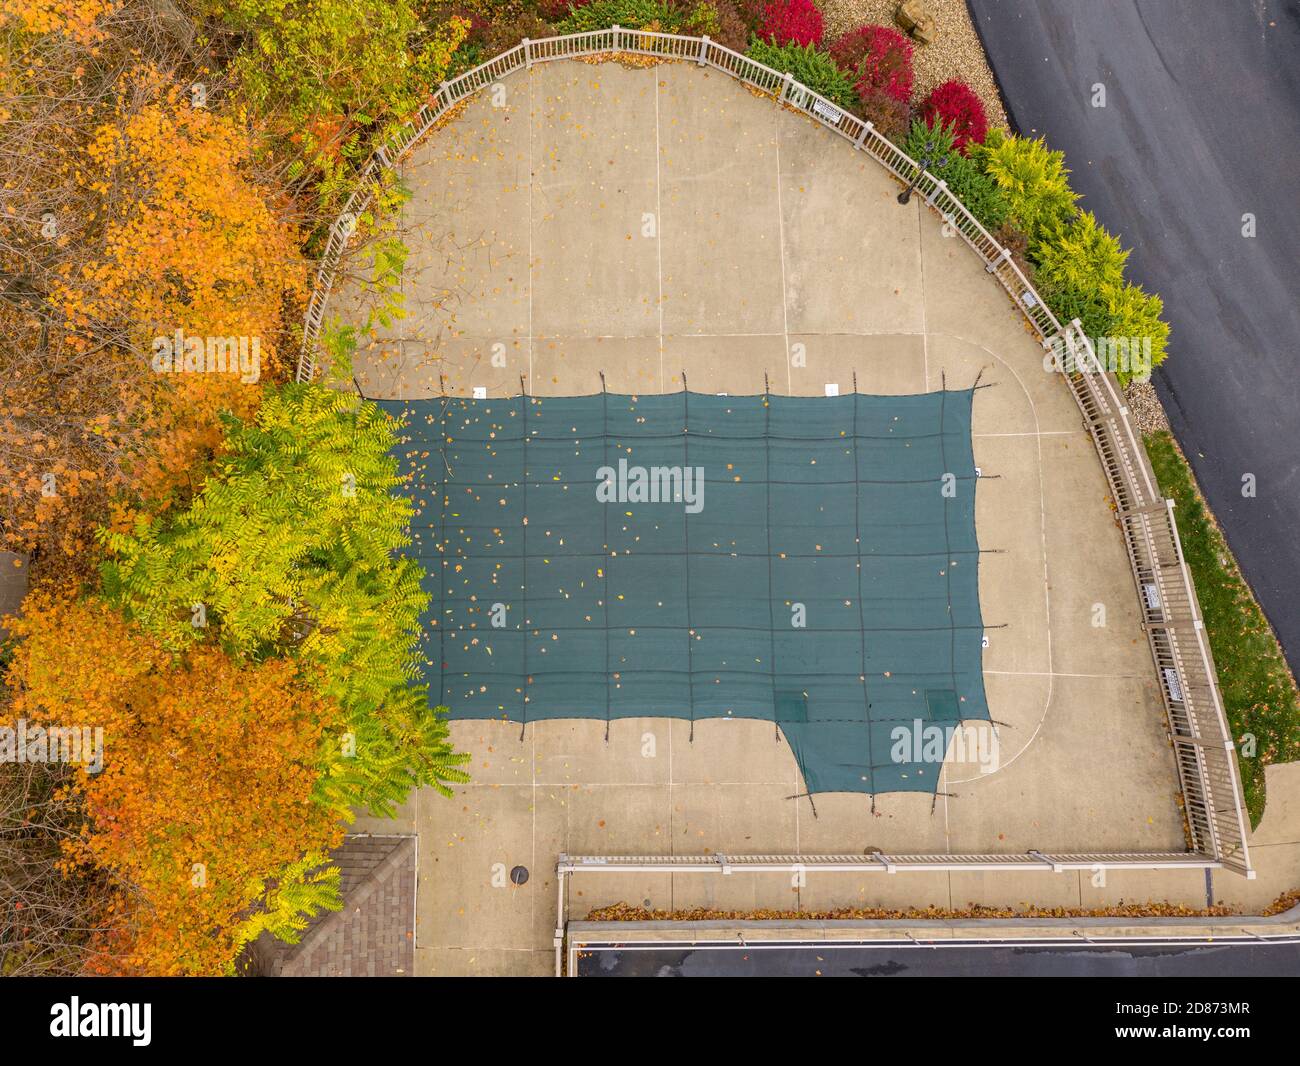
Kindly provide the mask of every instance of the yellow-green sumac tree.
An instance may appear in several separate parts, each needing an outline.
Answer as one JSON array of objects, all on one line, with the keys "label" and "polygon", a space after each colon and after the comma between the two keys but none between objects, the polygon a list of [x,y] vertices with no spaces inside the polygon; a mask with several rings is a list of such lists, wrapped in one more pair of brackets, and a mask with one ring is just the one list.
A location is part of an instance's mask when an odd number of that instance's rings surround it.
[{"label": "yellow-green sumac tree", "polygon": [[175,516],[140,520],[131,533],[104,533],[109,560],[103,567],[104,594],[168,647],[179,649],[214,642],[236,658],[254,660],[277,654],[298,660],[320,690],[347,711],[352,752],[325,768],[331,797],[341,813],[356,805],[387,813],[416,785],[446,786],[466,779],[448,741],[445,717],[428,706],[426,687],[418,685],[420,616],[428,601],[418,564],[397,554],[407,543],[412,507],[396,490],[395,423],[377,406],[351,394],[315,385],[289,384],[266,392],[256,416],[247,422],[228,416],[225,450],[191,508]]}]

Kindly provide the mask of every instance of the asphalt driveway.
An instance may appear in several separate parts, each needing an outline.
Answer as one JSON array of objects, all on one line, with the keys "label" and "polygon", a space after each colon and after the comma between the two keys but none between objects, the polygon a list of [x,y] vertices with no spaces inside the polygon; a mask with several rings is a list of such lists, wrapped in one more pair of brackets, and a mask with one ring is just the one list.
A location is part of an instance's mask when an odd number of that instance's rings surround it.
[{"label": "asphalt driveway", "polygon": [[[1162,295],[1173,331],[1169,360],[1154,378],[1172,425],[1239,561],[1284,646],[1293,671],[1300,672],[1300,603],[1295,594],[1300,561],[1300,259],[1300,2],[1287,0],[969,0],[972,12],[1018,129],[1065,151],[1084,204],[1131,249],[1131,278]],[[1097,84],[1105,86],[1106,107],[1092,106]],[[1255,496],[1242,494],[1245,475],[1253,475]],[[1255,236],[1243,236],[1246,214],[1254,217]]]}]

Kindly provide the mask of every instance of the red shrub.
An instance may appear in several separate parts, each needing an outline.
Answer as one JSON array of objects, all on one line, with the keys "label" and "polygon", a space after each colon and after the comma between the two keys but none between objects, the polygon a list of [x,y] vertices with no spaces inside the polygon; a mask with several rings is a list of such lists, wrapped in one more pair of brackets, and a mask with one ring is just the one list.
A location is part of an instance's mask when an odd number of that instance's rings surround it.
[{"label": "red shrub", "polygon": [[949,80],[933,89],[922,106],[922,118],[930,126],[942,125],[954,129],[954,147],[966,155],[968,143],[983,143],[987,132],[987,120],[981,100],[966,84],[957,80]]},{"label": "red shrub", "polygon": [[718,29],[713,37],[718,43],[742,54],[748,45],[752,28],[758,18],[759,6],[754,0],[712,0],[712,6],[718,15]]},{"label": "red shrub", "polygon": [[821,12],[811,0],[773,0],[763,8],[758,36],[781,47],[792,42],[802,46],[819,44],[823,36],[823,21]]},{"label": "red shrub", "polygon": [[913,81],[912,58],[912,45],[902,34],[892,28],[874,25],[865,25],[841,35],[829,48],[830,57],[854,82],[859,95],[865,103],[879,95],[905,105],[910,101]]},{"label": "red shrub", "polygon": [[868,92],[864,94],[860,85],[858,91],[862,101],[862,116],[872,122],[877,131],[892,141],[901,144],[906,137],[909,128],[910,110],[907,102],[894,99],[882,92]]},{"label": "red shrub", "polygon": [[561,20],[569,14],[571,9],[584,6],[592,0],[536,0],[536,7],[541,17],[552,22]]},{"label": "red shrub", "polygon": [[757,32],[766,5],[765,0],[734,0],[737,11],[747,28],[747,42],[749,31]]},{"label": "red shrub", "polygon": [[488,18],[461,3],[446,4],[431,10],[431,23],[441,23],[454,16],[469,22],[469,27],[466,37],[466,43],[481,43],[483,37],[490,25]]}]

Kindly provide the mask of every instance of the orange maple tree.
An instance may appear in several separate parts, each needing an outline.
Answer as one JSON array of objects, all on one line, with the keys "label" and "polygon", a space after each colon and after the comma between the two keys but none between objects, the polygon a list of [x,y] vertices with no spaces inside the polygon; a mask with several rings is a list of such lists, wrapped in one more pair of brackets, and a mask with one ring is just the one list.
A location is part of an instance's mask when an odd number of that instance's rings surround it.
[{"label": "orange maple tree", "polygon": [[344,727],[340,708],[297,677],[295,664],[276,660],[251,665],[236,662],[211,645],[194,647],[184,657],[174,656],[99,600],[69,601],[38,592],[29,595],[24,617],[12,622],[20,641],[6,682],[14,695],[8,711],[11,721],[103,729],[103,765],[98,773],[82,762],[73,786],[84,803],[86,822],[79,838],[64,844],[67,864],[90,864],[108,872],[119,886],[97,942],[93,968],[103,972],[171,975],[227,973],[248,934],[249,918],[277,905],[277,880],[296,863],[311,868],[343,838],[337,815],[316,799],[320,768]]},{"label": "orange maple tree", "polygon": [[104,16],[113,12],[117,5],[111,0],[6,0],[6,14],[21,24],[26,31],[36,33],[58,33],[84,44],[93,43],[103,38],[105,31],[98,21]]},{"label": "orange maple tree", "polygon": [[[219,411],[249,416],[257,407],[259,387],[236,372],[158,373],[151,359],[156,338],[246,338],[259,349],[258,379],[275,375],[305,291],[307,275],[292,206],[259,174],[254,139],[238,116],[198,106],[189,85],[117,42],[84,45],[66,34],[50,33],[25,42],[36,61],[25,71],[7,71],[3,186],[12,191],[12,213],[23,222],[0,250],[0,341],[0,547],[85,552],[91,545],[90,531],[110,515],[110,503],[165,505],[174,492],[186,493],[220,438]],[[104,67],[126,62],[134,72],[104,86]]]}]

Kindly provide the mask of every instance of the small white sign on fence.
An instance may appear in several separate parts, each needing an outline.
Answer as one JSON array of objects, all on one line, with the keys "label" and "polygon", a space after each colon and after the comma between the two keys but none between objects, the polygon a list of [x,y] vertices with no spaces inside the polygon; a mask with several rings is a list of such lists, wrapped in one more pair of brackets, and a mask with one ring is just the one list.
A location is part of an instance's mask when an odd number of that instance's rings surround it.
[{"label": "small white sign on fence", "polygon": [[1163,674],[1169,693],[1171,700],[1178,702],[1183,702],[1184,698],[1183,692],[1177,671],[1171,667],[1163,667]]},{"label": "small white sign on fence", "polygon": [[812,109],[815,113],[833,125],[837,125],[843,117],[843,113],[838,109],[827,103],[821,100],[815,100]]}]

